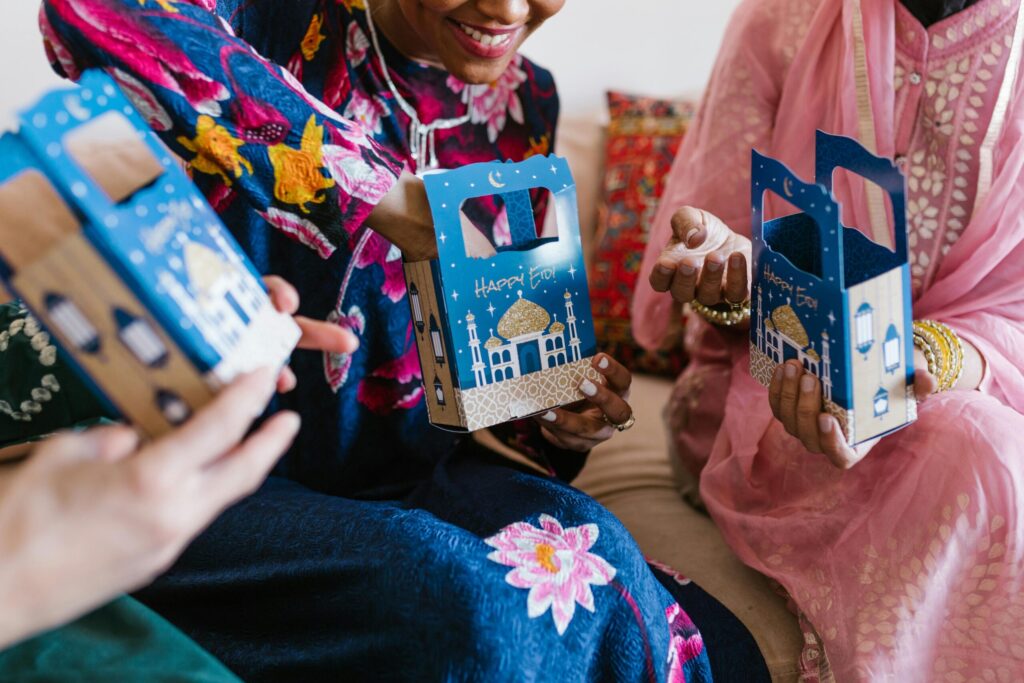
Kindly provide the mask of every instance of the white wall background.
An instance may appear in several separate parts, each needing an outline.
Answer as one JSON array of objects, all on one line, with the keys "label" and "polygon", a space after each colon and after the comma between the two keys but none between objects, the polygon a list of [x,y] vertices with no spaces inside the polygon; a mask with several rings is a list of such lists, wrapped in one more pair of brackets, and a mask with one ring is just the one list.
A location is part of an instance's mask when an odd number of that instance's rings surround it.
[{"label": "white wall background", "polygon": [[[562,94],[563,110],[568,116],[589,115],[603,110],[603,92],[610,88],[645,94],[671,95],[699,93],[705,84],[727,19],[739,0],[568,0],[565,9],[527,43],[527,54],[555,73]],[[36,26],[38,0],[1,0],[0,5],[0,125],[9,124],[10,114],[47,88],[59,83],[47,65]]]}]

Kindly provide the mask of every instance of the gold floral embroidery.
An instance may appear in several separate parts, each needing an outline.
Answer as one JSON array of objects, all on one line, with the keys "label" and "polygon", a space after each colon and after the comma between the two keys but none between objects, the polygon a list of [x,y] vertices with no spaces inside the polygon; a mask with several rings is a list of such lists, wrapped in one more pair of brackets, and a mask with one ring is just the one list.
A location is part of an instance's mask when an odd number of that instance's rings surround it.
[{"label": "gold floral embroidery", "polygon": [[320,204],[326,199],[321,191],[332,187],[336,184],[333,179],[325,177],[322,170],[323,127],[317,124],[315,116],[311,115],[305,126],[300,149],[296,150],[284,144],[273,145],[268,151],[275,178],[274,194],[276,198],[284,203],[297,205],[303,213],[309,213],[306,203]]},{"label": "gold floral embroidery", "polygon": [[322,15],[316,13],[313,17],[306,33],[301,43],[301,50],[304,58],[307,62],[313,60],[321,44],[327,38],[321,32],[323,22]]},{"label": "gold floral embroidery", "polygon": [[[926,285],[944,257],[963,234],[974,208],[978,150],[994,103],[989,93],[998,86],[1006,64],[1013,23],[998,4],[990,2],[987,11],[972,10],[973,16],[930,37],[933,51],[942,51],[924,65],[925,75],[915,72],[919,67],[908,54],[923,54],[928,38],[921,27],[901,18],[897,31],[904,48],[897,52],[894,83],[897,97],[897,119],[901,118],[903,107],[920,105],[919,128],[912,136],[907,154],[907,202],[911,274],[915,293]],[[963,44],[969,39],[982,40],[977,48],[965,50]],[[922,87],[919,100],[915,98],[911,87]],[[978,35],[989,31],[988,37]]]},{"label": "gold floral embroidery", "polygon": [[220,176],[226,185],[231,186],[232,180],[224,171],[229,171],[237,178],[241,177],[244,168],[249,174],[253,174],[253,168],[249,161],[243,157],[238,150],[245,142],[232,136],[230,132],[208,115],[200,115],[197,121],[196,135],[192,140],[180,135],[177,141],[186,149],[197,155],[188,162],[191,168],[202,173]]}]

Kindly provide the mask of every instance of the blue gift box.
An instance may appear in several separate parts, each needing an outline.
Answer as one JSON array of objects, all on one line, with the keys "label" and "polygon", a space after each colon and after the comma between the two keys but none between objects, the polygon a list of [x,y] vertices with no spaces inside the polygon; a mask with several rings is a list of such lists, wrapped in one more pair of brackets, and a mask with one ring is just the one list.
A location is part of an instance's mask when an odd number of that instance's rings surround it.
[{"label": "blue gift box", "polygon": [[[825,410],[837,418],[850,445],[856,445],[901,428],[916,419],[916,402],[913,389],[912,319],[903,176],[891,161],[872,155],[852,139],[818,132],[816,139],[816,184],[804,183],[779,161],[753,151],[751,184],[753,252],[752,317],[750,335],[752,376],[768,387],[776,365],[794,358],[821,380]],[[831,191],[835,169],[844,169],[875,184],[890,197],[894,224],[894,250],[873,242],[858,230],[841,225],[841,208]],[[770,191],[801,212],[765,221],[765,197]]]},{"label": "blue gift box", "polygon": [[0,277],[42,323],[74,365],[112,407],[149,436],[158,436],[178,425],[240,373],[261,367],[284,365],[301,334],[291,318],[276,311],[252,265],[194,185],[108,76],[99,71],[85,73],[78,87],[51,91],[20,115],[18,131],[0,136]]},{"label": "blue gift box", "polygon": [[[439,259],[404,265],[430,420],[434,425],[449,429],[473,431],[520,418],[583,399],[578,387],[585,377],[600,382],[600,376],[590,365],[596,349],[578,218],[575,186],[566,160],[552,156],[536,156],[519,163],[479,163],[426,176],[424,180],[435,225]],[[508,219],[509,245],[493,247],[467,219],[467,203],[482,197],[493,197]],[[538,234],[530,190],[548,189],[557,223],[557,235]]]}]

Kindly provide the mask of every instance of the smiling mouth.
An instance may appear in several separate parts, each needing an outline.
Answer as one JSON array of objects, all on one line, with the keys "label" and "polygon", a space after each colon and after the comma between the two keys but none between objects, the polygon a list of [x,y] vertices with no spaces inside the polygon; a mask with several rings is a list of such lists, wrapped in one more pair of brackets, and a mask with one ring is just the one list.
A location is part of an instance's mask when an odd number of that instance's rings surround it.
[{"label": "smiling mouth", "polygon": [[522,26],[510,29],[495,30],[491,29],[485,29],[449,19],[449,24],[460,43],[470,53],[480,57],[489,58],[496,58],[505,55],[514,47],[523,28]]}]

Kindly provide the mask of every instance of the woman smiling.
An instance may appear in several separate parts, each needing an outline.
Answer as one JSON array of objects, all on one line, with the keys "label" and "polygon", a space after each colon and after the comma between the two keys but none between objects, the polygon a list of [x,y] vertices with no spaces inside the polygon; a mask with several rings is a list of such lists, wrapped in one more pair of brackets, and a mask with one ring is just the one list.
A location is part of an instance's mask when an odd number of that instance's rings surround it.
[{"label": "woman smiling", "polygon": [[[188,162],[195,180],[261,269],[279,273],[298,286],[305,315],[332,320],[360,336],[359,352],[295,359],[298,388],[281,402],[303,415],[303,429],[277,472],[259,492],[229,511],[142,598],[248,680],[388,679],[409,680],[684,680],[705,678],[709,664],[695,627],[651,571],[629,535],[606,510],[566,484],[582,466],[589,449],[631,424],[628,370],[604,354],[593,361],[605,384],[582,383],[586,402],[497,430],[501,438],[543,467],[547,476],[517,466],[464,439],[428,425],[401,262],[435,254],[433,229],[419,173],[497,159],[517,160],[552,149],[559,104],[551,75],[517,54],[521,44],[563,5],[557,0],[46,0],[40,22],[55,65],[71,79],[86,67],[102,67],[115,78],[172,148]],[[496,200],[476,226],[493,246],[507,245]]]}]

